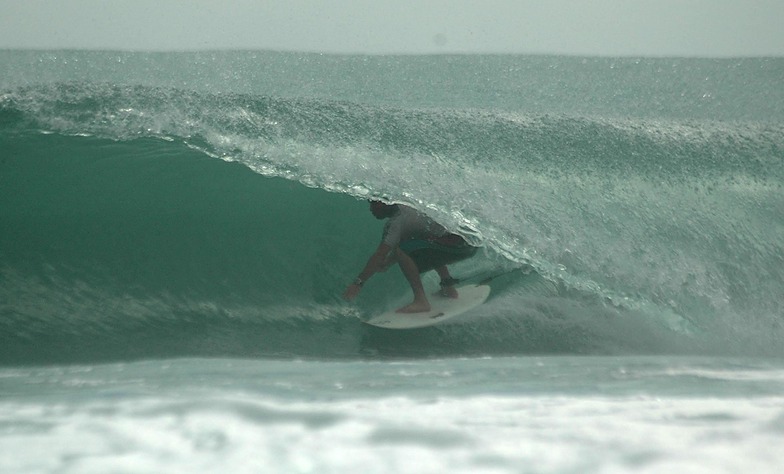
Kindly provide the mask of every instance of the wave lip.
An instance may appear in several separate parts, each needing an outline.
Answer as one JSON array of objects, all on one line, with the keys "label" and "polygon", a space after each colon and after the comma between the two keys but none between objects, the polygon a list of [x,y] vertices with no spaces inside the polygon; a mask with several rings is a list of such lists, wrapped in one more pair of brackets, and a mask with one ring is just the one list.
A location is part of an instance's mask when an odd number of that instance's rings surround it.
[{"label": "wave lip", "polygon": [[573,114],[589,116],[780,122],[784,116],[784,93],[779,86],[784,68],[784,58],[739,58],[717,59],[674,58],[598,58],[551,56],[491,55],[368,56],[244,51],[173,53],[78,51],[20,51],[0,50],[0,62],[6,67],[0,81],[0,91],[33,84],[80,83],[100,83],[183,89],[200,92],[249,94],[273,97],[327,99],[374,105],[414,108],[490,110],[542,114]]}]

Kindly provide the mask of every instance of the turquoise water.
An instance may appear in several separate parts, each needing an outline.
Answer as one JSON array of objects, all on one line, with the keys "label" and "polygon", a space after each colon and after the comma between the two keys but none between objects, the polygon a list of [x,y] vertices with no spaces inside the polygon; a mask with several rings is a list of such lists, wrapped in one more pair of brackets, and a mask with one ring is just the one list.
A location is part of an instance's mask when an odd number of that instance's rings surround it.
[{"label": "turquoise water", "polygon": [[[2,472],[150,472],[155,471],[330,472],[361,467],[372,472],[617,472],[635,471],[774,472],[784,459],[772,447],[781,444],[784,250],[784,59],[774,58],[712,60],[503,56],[340,56],[263,52],[152,53],[0,51],[0,443]],[[464,324],[413,331],[382,331],[360,321],[391,306],[409,291],[397,269],[371,279],[354,305],[338,297],[377,245],[381,229],[364,200],[379,196],[414,206],[481,247],[477,257],[454,266],[453,273],[472,282],[493,275],[491,298]]]}]

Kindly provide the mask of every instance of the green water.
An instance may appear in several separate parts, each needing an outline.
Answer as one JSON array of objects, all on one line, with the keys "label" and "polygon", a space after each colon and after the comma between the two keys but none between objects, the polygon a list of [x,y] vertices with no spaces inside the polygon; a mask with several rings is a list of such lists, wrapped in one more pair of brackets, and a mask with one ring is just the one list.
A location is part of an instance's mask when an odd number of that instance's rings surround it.
[{"label": "green water", "polygon": [[[784,280],[784,108],[784,59],[634,59],[503,56],[339,56],[262,52],[155,53],[0,51],[0,452],[2,472],[346,472],[630,472],[775,472],[781,464],[783,335],[780,291]],[[409,291],[397,269],[372,278],[355,304],[339,299],[378,243],[382,226],[367,211],[366,198],[380,196],[415,207],[481,248],[477,256],[453,267],[455,276],[479,279],[493,274],[491,297],[466,324],[411,331],[379,331],[360,322],[392,305]],[[438,287],[435,275],[424,275],[428,289]]]}]

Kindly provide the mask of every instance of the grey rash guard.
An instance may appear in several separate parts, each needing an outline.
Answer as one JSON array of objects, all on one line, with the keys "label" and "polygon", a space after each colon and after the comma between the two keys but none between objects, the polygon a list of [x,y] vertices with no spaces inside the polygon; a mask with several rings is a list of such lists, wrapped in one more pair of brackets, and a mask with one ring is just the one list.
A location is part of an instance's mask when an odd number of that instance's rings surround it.
[{"label": "grey rash guard", "polygon": [[393,248],[397,247],[401,242],[412,239],[420,239],[427,240],[437,238],[446,234],[445,228],[424,215],[409,207],[398,204],[399,211],[389,219],[384,228],[382,242]]}]

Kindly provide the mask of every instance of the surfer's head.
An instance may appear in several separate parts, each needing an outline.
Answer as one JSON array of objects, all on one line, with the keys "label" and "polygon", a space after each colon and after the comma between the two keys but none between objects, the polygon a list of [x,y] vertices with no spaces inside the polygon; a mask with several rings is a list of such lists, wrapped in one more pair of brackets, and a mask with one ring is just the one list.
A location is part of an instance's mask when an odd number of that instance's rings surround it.
[{"label": "surfer's head", "polygon": [[399,207],[395,204],[388,204],[382,201],[372,200],[370,202],[370,210],[373,215],[378,219],[385,219],[393,216],[397,211]]}]

